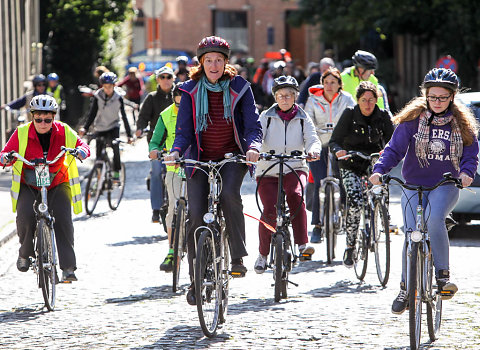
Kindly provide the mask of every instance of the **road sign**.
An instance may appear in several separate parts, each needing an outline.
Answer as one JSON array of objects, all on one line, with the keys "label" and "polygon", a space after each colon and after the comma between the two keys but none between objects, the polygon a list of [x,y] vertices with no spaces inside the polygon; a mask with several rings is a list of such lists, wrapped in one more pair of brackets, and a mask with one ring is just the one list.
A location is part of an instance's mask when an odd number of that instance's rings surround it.
[{"label": "road sign", "polygon": [[441,57],[437,60],[436,65],[437,68],[444,68],[449,69],[456,73],[458,68],[458,66],[457,62],[452,56],[448,55]]}]

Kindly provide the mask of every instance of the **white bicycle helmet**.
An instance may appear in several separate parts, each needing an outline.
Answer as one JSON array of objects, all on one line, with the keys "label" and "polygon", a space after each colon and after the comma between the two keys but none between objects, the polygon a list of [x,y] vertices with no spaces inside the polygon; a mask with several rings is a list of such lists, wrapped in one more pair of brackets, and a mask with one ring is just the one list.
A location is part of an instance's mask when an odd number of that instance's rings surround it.
[{"label": "white bicycle helmet", "polygon": [[58,105],[56,101],[52,96],[46,95],[37,95],[31,100],[30,105],[30,112],[44,111],[51,112],[55,114],[57,112],[58,106]]}]

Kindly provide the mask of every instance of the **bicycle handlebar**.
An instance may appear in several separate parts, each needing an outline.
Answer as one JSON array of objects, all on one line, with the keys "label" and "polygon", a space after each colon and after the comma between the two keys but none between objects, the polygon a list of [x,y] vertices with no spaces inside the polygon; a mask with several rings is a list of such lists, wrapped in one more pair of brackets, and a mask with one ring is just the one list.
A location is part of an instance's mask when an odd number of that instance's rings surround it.
[{"label": "bicycle handlebar", "polygon": [[463,189],[462,181],[458,178],[454,178],[451,173],[444,173],[443,176],[444,178],[437,183],[436,185],[428,187],[415,185],[411,185],[407,184],[402,180],[396,177],[386,174],[382,175],[381,179],[382,183],[387,184],[392,180],[396,182],[401,186],[406,189],[416,191],[429,191],[433,190],[446,183],[453,182],[457,188]]},{"label": "bicycle handlebar", "polygon": [[350,158],[355,156],[358,157],[359,157],[365,160],[371,160],[372,158],[380,156],[380,153],[373,153],[369,155],[364,154],[363,152],[355,151],[347,151],[347,155],[336,158],[339,160],[342,160]]},{"label": "bicycle handlebar", "polygon": [[273,159],[284,162],[291,159],[298,160],[310,159],[311,157],[298,150],[292,151],[290,155],[281,153],[282,154],[275,154],[275,151],[271,150],[273,151],[260,153],[260,159],[265,160],[271,160]]},{"label": "bicycle handlebar", "polygon": [[40,158],[34,159],[31,161],[29,161],[15,151],[10,151],[7,155],[8,158],[12,159],[16,158],[16,159],[20,160],[26,164],[33,167],[37,165],[43,164],[50,165],[55,163],[67,152],[71,154],[73,156],[81,161],[78,157],[78,150],[74,148],[69,148],[62,146],[61,145],[61,150],[60,152],[54,159],[50,161],[46,161],[45,158]]}]

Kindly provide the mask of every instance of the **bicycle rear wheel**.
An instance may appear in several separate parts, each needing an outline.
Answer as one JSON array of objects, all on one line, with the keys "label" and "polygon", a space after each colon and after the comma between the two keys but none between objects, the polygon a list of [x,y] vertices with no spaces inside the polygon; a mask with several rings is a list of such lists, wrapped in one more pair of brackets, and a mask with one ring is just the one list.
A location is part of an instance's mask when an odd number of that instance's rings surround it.
[{"label": "bicycle rear wheel", "polygon": [[272,243],[274,247],[273,256],[273,266],[274,288],[274,298],[275,302],[279,302],[285,289],[284,283],[287,283],[284,279],[284,265],[283,248],[284,244],[283,237],[281,233],[277,233],[273,239]]},{"label": "bicycle rear wheel", "polygon": [[325,235],[326,239],[327,259],[327,263],[331,264],[334,258],[335,240],[334,218],[334,214],[333,205],[334,197],[333,199],[334,190],[332,186],[327,184],[325,188],[324,218]]},{"label": "bicycle rear wheel", "polygon": [[385,206],[379,199],[375,203],[373,217],[373,225],[371,225],[373,234],[374,244],[375,260],[378,279],[383,287],[385,287],[389,279],[390,263],[390,241],[389,224],[387,208]]},{"label": "bicycle rear wheel", "polygon": [[426,305],[427,315],[427,323],[429,336],[431,341],[435,341],[439,336],[441,324],[442,310],[442,300],[440,294],[435,290],[433,290],[433,273],[434,275],[432,256],[430,250],[429,257],[426,261],[427,279],[427,287],[428,289],[427,294],[429,300]]},{"label": "bicycle rear wheel", "polygon": [[366,233],[367,228],[365,214],[365,208],[362,208],[360,215],[361,220],[354,250],[354,268],[356,276],[359,280],[363,280],[366,274],[367,267],[368,261],[368,251]]},{"label": "bicycle rear wheel", "polygon": [[422,268],[421,255],[419,252],[420,247],[419,243],[412,243],[411,257],[409,257],[408,280],[408,287],[409,317],[409,325],[410,347],[413,350],[417,350],[420,344],[421,332],[422,299]]},{"label": "bicycle rear wheel", "polygon": [[121,163],[121,169],[119,172],[119,181],[114,181],[110,178],[110,184],[108,194],[108,199],[109,207],[113,210],[117,209],[123,196],[125,188],[126,174],[125,167],[123,163]]},{"label": "bicycle rear wheel", "polygon": [[183,200],[179,200],[177,208],[177,212],[173,222],[174,222],[173,233],[172,231],[173,239],[173,247],[174,251],[173,256],[173,279],[172,290],[175,294],[178,288],[179,279],[180,275],[181,262],[185,254],[185,234],[186,230],[185,225],[185,211],[186,213],[185,203]]},{"label": "bicycle rear wheel", "polygon": [[102,172],[104,165],[102,164],[95,164],[89,174],[85,191],[85,208],[88,215],[92,214],[96,206],[102,191]]},{"label": "bicycle rear wheel", "polygon": [[215,243],[211,232],[205,229],[201,234],[197,246],[197,251],[195,265],[195,288],[198,314],[200,323],[202,330],[207,337],[213,337],[216,333],[220,318],[220,305],[219,292],[221,288],[217,282],[219,277],[217,269],[218,265],[215,261]]},{"label": "bicycle rear wheel", "polygon": [[57,277],[55,255],[55,242],[53,236],[54,232],[46,223],[45,219],[40,219],[37,225],[36,233],[37,241],[37,257],[39,280],[39,285],[42,290],[42,292],[46,308],[50,311],[53,311],[55,306],[56,290]]}]

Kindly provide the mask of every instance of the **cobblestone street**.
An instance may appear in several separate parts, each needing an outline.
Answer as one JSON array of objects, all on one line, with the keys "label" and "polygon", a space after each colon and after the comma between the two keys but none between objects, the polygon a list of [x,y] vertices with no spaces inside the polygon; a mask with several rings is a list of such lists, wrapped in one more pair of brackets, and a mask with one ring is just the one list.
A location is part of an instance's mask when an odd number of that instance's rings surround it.
[{"label": "cobblestone street", "polygon": [[[0,247],[0,349],[303,349],[408,349],[408,313],[398,316],[391,314],[391,304],[398,292],[400,277],[400,255],[403,238],[401,234],[392,236],[391,275],[386,289],[379,286],[372,255],[369,261],[368,273],[363,284],[356,279],[354,271],[342,266],[341,259],[345,245],[345,236],[339,236],[334,265],[326,265],[326,249],[324,243],[314,245],[317,251],[311,261],[301,263],[294,268],[290,279],[300,286],[288,286],[289,299],[274,303],[271,270],[259,276],[252,269],[258,253],[258,223],[246,217],[249,256],[244,260],[249,271],[244,279],[234,279],[230,285],[230,303],[226,324],[219,329],[217,337],[210,339],[204,337],[199,324],[196,308],[186,304],[184,289],[175,294],[171,292],[172,275],[159,271],[159,265],[168,251],[167,237],[160,225],[151,223],[150,199],[144,181],[149,169],[145,139],[132,147],[127,147],[121,158],[127,164],[127,185],[124,198],[117,211],[110,211],[105,199],[101,199],[92,217],[81,215],[75,219],[75,244],[78,266],[78,282],[57,285],[57,309],[51,313],[42,309],[43,300],[33,272],[21,273],[15,267],[18,248],[17,237]],[[423,349],[480,349],[480,274],[477,269],[480,250],[480,230],[477,224],[451,238],[451,272],[459,291],[453,300],[444,303],[442,332],[438,341],[429,344],[425,315],[422,336]],[[255,201],[255,183],[248,178],[243,189],[245,213],[259,217]],[[391,205],[392,221],[400,226],[401,214],[398,198],[393,198]],[[185,259],[181,276],[182,289],[189,285]],[[86,170],[92,163],[87,161],[81,168]]]}]

